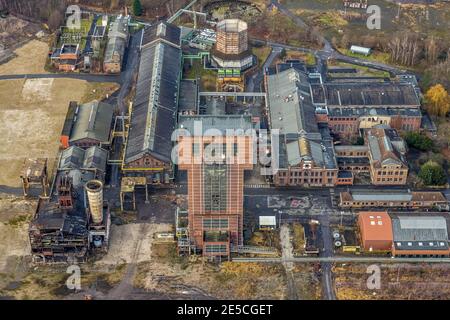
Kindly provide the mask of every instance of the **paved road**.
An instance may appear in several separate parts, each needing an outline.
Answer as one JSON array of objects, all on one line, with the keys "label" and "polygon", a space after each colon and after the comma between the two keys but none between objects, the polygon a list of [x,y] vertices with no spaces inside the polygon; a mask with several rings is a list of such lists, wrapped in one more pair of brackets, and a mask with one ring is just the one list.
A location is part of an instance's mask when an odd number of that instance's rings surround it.
[{"label": "paved road", "polygon": [[357,256],[334,256],[332,257],[295,257],[290,259],[276,258],[271,258],[269,257],[265,258],[261,257],[257,258],[233,258],[233,261],[238,262],[250,262],[273,263],[289,262],[298,263],[313,263],[317,262],[338,263],[406,263],[431,263],[446,264],[450,263],[450,258],[402,258],[380,257],[375,256],[371,257],[363,256],[365,257]]},{"label": "paved road", "polygon": [[[331,43],[324,37],[320,34],[315,34],[315,35],[323,45],[323,49],[315,52],[316,56],[321,60],[326,63],[329,59],[334,59],[339,61],[357,65],[364,66],[379,70],[386,71],[393,75],[406,74],[408,73],[408,71],[399,69],[398,68],[381,63],[366,60],[358,58],[350,57],[342,54],[334,49]],[[298,27],[306,29],[310,29],[306,23],[299,17],[293,13],[284,5],[278,2],[278,0],[272,0],[272,4],[277,7],[280,12],[292,19],[292,20]],[[278,44],[272,43],[274,45],[286,48],[291,50],[295,50],[299,49],[302,51],[307,51],[311,52],[312,50],[304,48],[297,48],[290,46],[286,46],[282,44]]]},{"label": "paved road", "polygon": [[[330,228],[330,217],[328,212],[322,212],[324,213],[317,218],[320,223],[320,233],[322,241],[323,248],[320,252],[320,257],[325,258],[332,258],[334,253],[333,248],[332,236]],[[332,266],[331,262],[325,260],[321,262],[322,282],[322,289],[323,295],[326,300],[336,300],[336,297],[333,284],[332,274],[331,270]]]},{"label": "paved road", "polygon": [[247,78],[246,89],[247,92],[261,92],[261,86],[264,79],[264,72],[273,62],[277,56],[281,53],[282,49],[283,48],[279,47],[273,46],[271,52],[262,66],[258,70],[258,71],[251,76]]}]

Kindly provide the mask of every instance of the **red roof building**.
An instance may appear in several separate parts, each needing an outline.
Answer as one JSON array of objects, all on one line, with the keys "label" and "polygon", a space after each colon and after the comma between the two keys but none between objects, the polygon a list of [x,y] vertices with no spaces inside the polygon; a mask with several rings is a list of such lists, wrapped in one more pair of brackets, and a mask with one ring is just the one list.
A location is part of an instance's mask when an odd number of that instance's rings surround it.
[{"label": "red roof building", "polygon": [[358,216],[358,224],[360,231],[362,248],[366,251],[370,252],[373,251],[391,251],[393,241],[392,224],[391,219],[387,212],[360,212]]}]

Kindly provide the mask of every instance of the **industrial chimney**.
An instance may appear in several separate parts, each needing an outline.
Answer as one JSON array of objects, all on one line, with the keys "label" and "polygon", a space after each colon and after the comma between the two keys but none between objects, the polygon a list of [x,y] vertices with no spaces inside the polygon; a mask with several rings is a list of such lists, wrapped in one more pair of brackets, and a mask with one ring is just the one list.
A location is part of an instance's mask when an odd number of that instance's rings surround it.
[{"label": "industrial chimney", "polygon": [[98,180],[91,180],[86,183],[85,188],[87,193],[89,204],[90,211],[93,223],[97,224],[101,224],[103,219],[103,183]]}]

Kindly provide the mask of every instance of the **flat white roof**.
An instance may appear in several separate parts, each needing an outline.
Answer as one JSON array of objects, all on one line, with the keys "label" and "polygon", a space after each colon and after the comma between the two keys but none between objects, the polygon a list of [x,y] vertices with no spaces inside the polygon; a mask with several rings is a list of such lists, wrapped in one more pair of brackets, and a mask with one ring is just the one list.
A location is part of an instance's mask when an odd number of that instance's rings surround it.
[{"label": "flat white roof", "polygon": [[260,216],[259,219],[259,225],[262,226],[276,226],[276,217],[274,216]]}]

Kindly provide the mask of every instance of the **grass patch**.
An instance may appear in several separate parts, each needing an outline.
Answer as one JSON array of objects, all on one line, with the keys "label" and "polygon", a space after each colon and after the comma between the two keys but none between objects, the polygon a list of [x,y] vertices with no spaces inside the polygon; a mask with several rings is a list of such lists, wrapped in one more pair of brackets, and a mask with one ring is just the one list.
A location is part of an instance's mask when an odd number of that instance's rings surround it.
[{"label": "grass patch", "polygon": [[91,82],[87,84],[87,88],[83,97],[81,101],[81,103],[85,103],[89,102],[93,100],[103,100],[108,94],[109,96],[112,94],[117,90],[119,89],[119,85],[115,83],[93,83]]},{"label": "grass patch", "polygon": [[377,62],[385,64],[389,64],[390,62],[390,55],[391,54],[382,52],[376,51],[372,51],[371,55],[365,56],[366,55],[351,52],[350,49],[343,48],[339,48],[339,52],[340,51],[345,55],[356,58],[364,59],[370,61]]},{"label": "grass patch", "polygon": [[287,50],[285,59],[290,60],[288,59],[298,60],[302,60],[308,65],[315,65],[316,63],[316,59],[314,55],[315,54],[310,53],[297,51],[293,50]]},{"label": "grass patch", "polygon": [[7,223],[7,225],[14,227],[18,227],[24,224],[24,223],[28,223],[31,219],[31,215],[27,214],[25,215],[19,215],[10,219]]},{"label": "grass patch", "polygon": [[261,67],[267,59],[271,52],[271,48],[266,46],[262,46],[264,47],[254,47],[252,48],[252,52],[257,58],[258,62],[258,66]]},{"label": "grass patch", "polygon": [[202,90],[209,91],[216,91],[216,81],[217,75],[214,70],[205,69],[201,61],[196,59],[195,59],[189,67],[189,62],[190,61],[185,61],[185,65],[188,65],[187,70],[183,73],[183,78],[188,79],[195,79],[199,78],[201,83]]},{"label": "grass patch", "polygon": [[[357,70],[357,75],[360,76],[377,77],[390,78],[390,76],[389,72],[384,71],[358,65],[348,64],[350,63],[340,62],[335,60],[331,60],[329,64],[331,66],[347,68],[352,68]],[[340,77],[344,74],[335,74],[336,77]],[[332,74],[328,74],[332,76],[334,75]]]},{"label": "grass patch", "polygon": [[340,28],[344,27],[348,25],[348,21],[344,19],[341,15],[335,12],[323,12],[314,17],[313,20],[315,23],[323,27],[330,28],[328,27],[336,28]]}]

